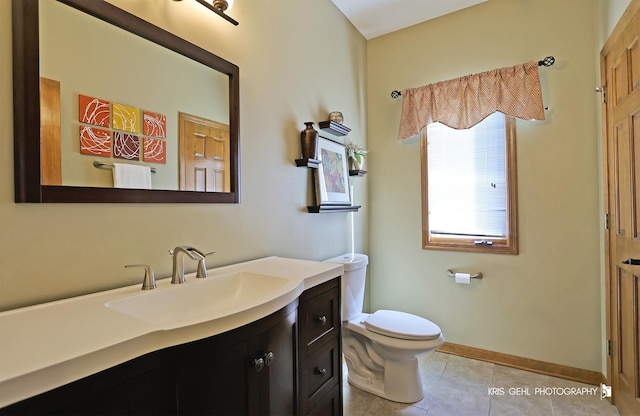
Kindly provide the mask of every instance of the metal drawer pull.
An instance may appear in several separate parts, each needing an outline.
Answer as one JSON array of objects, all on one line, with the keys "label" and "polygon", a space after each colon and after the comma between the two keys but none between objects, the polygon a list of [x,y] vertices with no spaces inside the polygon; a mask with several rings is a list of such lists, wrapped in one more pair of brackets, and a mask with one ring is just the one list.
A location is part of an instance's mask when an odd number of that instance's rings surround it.
[{"label": "metal drawer pull", "polygon": [[319,369],[321,368],[316,367],[314,371],[315,373],[316,374],[321,375],[323,377],[325,376],[327,372],[325,368]]},{"label": "metal drawer pull", "polygon": [[254,360],[253,365],[256,372],[260,372],[264,369],[265,363],[264,359],[262,358],[258,358]]},{"label": "metal drawer pull", "polygon": [[640,265],[640,259],[637,259],[629,258],[621,262],[624,264],[635,265]]},{"label": "metal drawer pull", "polygon": [[275,356],[273,352],[270,352],[265,354],[264,361],[267,366],[269,366],[273,363]]},{"label": "metal drawer pull", "polygon": [[325,325],[327,322],[327,317],[324,315],[321,316],[317,318],[318,322],[322,325]]}]

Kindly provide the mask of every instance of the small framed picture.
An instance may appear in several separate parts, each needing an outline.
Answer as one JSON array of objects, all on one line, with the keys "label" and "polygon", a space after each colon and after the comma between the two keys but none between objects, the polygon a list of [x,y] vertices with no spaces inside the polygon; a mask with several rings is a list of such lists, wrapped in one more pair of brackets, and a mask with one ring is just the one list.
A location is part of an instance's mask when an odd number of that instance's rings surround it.
[{"label": "small framed picture", "polygon": [[315,173],[316,195],[318,205],[337,205],[350,206],[351,204],[349,185],[349,179],[345,145],[336,142],[322,137],[318,137],[318,158],[321,162],[318,167]]}]

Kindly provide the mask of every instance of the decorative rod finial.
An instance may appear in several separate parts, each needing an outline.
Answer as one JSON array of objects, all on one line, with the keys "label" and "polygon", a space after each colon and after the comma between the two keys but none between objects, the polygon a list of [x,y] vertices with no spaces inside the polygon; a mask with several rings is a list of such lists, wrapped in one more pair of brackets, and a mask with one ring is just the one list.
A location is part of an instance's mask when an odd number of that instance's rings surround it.
[{"label": "decorative rod finial", "polygon": [[538,66],[543,66],[548,67],[552,66],[555,62],[555,58],[552,56],[547,56],[542,60],[538,62]]}]

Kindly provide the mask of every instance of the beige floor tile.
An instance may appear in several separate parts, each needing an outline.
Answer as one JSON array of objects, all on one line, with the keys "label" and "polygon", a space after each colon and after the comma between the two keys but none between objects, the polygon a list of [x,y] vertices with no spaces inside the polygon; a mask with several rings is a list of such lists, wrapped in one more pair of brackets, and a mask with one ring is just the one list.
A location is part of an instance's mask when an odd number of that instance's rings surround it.
[{"label": "beige floor tile", "polygon": [[409,404],[398,403],[385,400],[380,398],[376,398],[366,412],[366,416],[389,416],[393,415],[412,416],[426,416],[427,412],[426,410]]},{"label": "beige floor tile", "polygon": [[495,365],[492,385],[495,387],[511,388],[524,387],[544,387],[549,386],[549,377],[545,375],[524,371],[517,369],[499,365]]},{"label": "beige floor tile", "polygon": [[437,390],[437,396],[428,410],[427,416],[448,416],[452,415],[459,416],[486,416],[489,414],[490,402],[490,396],[471,393],[465,390],[458,390],[442,383]]},{"label": "beige floor tile", "polygon": [[[345,376],[344,387],[344,416],[369,416],[398,415],[421,416],[612,416],[619,416],[615,408],[597,395],[536,394],[534,388],[576,387],[580,388],[593,386],[452,355],[436,352],[420,358],[420,370],[425,397],[420,402],[408,405],[390,402],[349,385]],[[502,388],[504,393],[498,394],[490,388]],[[509,388],[522,389],[509,391]]]},{"label": "beige floor tile", "polygon": [[491,400],[489,416],[549,416],[553,415],[551,405],[551,401],[549,397],[541,396],[511,395],[507,394],[503,396],[493,396]]},{"label": "beige floor tile", "polygon": [[443,374],[440,380],[439,385],[455,390],[464,391],[471,394],[479,395],[488,397],[488,390],[492,385],[494,364],[484,362],[476,360],[472,360],[456,356],[450,356]]},{"label": "beige floor tile", "polygon": [[343,412],[344,416],[362,416],[366,415],[369,408],[377,397],[369,393],[351,386],[344,380],[343,393]]}]

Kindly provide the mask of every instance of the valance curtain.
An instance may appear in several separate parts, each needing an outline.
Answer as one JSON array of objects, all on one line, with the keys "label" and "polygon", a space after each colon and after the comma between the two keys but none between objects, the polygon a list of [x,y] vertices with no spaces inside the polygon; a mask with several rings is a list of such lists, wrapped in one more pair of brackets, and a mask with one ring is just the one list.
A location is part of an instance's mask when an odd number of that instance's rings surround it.
[{"label": "valance curtain", "polygon": [[455,129],[465,129],[475,125],[492,113],[498,111],[506,115],[527,120],[544,120],[544,112],[538,66],[536,60],[527,63],[493,70],[427,85],[422,87],[402,90],[402,112],[398,139],[405,139],[416,135],[427,124],[439,122]]}]

